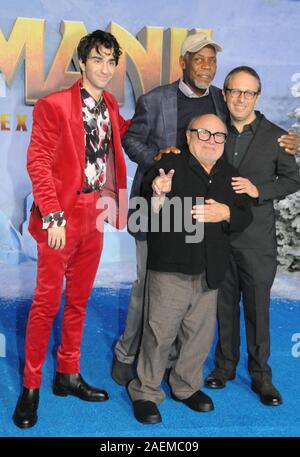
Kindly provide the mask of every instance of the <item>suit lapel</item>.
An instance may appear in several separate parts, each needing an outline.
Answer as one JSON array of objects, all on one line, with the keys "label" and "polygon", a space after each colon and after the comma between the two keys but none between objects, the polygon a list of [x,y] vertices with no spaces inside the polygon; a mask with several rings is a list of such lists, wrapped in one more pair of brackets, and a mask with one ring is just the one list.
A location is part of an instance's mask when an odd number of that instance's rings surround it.
[{"label": "suit lapel", "polygon": [[116,138],[117,138],[118,132],[115,131],[118,126],[118,121],[114,107],[111,101],[107,92],[105,91],[103,91],[103,97],[109,112],[110,121],[112,126],[112,132],[115,137]]},{"label": "suit lapel", "polygon": [[167,90],[162,98],[161,103],[162,107],[163,119],[165,131],[166,145],[164,146],[176,146],[177,134],[177,93],[179,81],[178,81],[169,86],[168,90]]},{"label": "suit lapel", "polygon": [[102,193],[108,190],[108,192],[113,192],[114,197],[117,202],[117,181],[118,183],[117,166],[116,162],[118,155],[117,157],[117,152],[115,146],[117,139],[120,135],[118,129],[119,129],[119,125],[116,112],[109,96],[109,92],[103,91],[103,95],[109,114],[112,130],[112,138],[114,146],[111,149],[108,155],[108,157],[106,182]]},{"label": "suit lapel", "polygon": [[85,168],[85,136],[83,120],[82,113],[82,104],[80,92],[80,84],[81,80],[78,80],[71,88],[71,122],[70,124],[74,141],[75,146],[80,164],[83,172]]}]

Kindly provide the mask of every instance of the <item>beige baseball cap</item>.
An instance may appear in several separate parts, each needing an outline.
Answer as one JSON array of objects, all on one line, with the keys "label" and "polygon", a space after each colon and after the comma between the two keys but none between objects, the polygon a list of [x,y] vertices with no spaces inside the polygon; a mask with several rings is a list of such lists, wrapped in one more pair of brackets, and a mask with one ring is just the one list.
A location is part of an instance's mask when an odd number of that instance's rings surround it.
[{"label": "beige baseball cap", "polygon": [[214,47],[217,53],[222,51],[222,47],[218,44],[212,40],[203,32],[198,32],[200,33],[195,33],[187,36],[187,37],[182,44],[181,49],[181,55],[184,56],[186,52],[191,52],[193,53],[198,51],[204,47],[210,45]]}]

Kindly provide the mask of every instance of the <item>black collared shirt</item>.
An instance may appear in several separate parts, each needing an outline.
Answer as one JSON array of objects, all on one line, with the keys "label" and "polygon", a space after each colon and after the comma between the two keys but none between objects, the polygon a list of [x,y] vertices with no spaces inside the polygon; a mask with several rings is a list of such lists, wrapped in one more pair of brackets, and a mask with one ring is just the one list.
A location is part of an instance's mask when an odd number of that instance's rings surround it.
[{"label": "black collared shirt", "polygon": [[228,129],[228,136],[225,147],[225,152],[228,162],[232,165],[237,168],[239,167],[248,149],[258,127],[261,118],[261,114],[257,111],[255,111],[256,117],[250,124],[245,125],[242,132],[238,131],[234,125],[230,125]]}]

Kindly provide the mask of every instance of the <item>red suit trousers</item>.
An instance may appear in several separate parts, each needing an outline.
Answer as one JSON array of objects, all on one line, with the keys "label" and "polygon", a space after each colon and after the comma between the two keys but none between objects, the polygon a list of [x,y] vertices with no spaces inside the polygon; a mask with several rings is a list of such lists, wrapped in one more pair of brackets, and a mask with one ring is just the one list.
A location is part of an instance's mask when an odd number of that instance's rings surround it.
[{"label": "red suit trousers", "polygon": [[61,343],[57,352],[57,371],[61,373],[74,374],[80,372],[80,349],[87,302],[91,292],[99,263],[103,245],[103,225],[99,231],[96,227],[96,219],[100,212],[96,207],[96,202],[99,197],[98,191],[87,194],[81,194],[71,215],[67,220],[66,231],[66,244],[64,248],[56,250],[48,246],[47,239],[38,242],[37,283],[27,325],[25,352],[24,386],[28,388],[39,388],[42,380],[42,368],[47,352],[50,335],[54,319],[60,307],[64,277],[66,278],[65,299],[62,322]]}]

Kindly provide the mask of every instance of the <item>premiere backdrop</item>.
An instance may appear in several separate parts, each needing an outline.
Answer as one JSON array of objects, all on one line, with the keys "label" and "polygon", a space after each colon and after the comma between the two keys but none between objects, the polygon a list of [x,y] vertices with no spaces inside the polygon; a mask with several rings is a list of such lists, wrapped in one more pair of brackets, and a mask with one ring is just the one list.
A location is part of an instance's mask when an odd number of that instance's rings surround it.
[{"label": "premiere backdrop", "polygon": [[[156,86],[173,81],[180,76],[178,61],[180,45],[188,32],[194,29],[207,31],[225,50],[218,55],[218,68],[215,84],[221,86],[225,75],[233,67],[244,64],[254,67],[261,76],[263,89],[259,108],[271,120],[285,128],[297,128],[300,117],[299,99],[300,95],[300,42],[299,38],[300,2],[296,0],[214,0],[166,1],[152,0],[148,2],[115,0],[70,0],[66,3],[59,0],[32,0],[26,3],[19,0],[7,2],[0,0],[0,151],[1,157],[0,180],[0,292],[2,297],[19,297],[31,295],[34,285],[36,247],[27,230],[28,212],[32,202],[31,185],[26,170],[26,152],[30,137],[33,105],[38,98],[52,91],[71,85],[79,76],[75,50],[81,36],[97,28],[110,30],[120,42],[124,52],[115,78],[110,89],[118,98],[123,116],[129,118],[133,115],[136,97]],[[109,231],[106,235],[103,258],[96,285],[110,285],[115,287],[124,282],[130,284],[135,274],[134,261],[135,252],[133,239],[125,232],[120,233]],[[280,249],[280,263],[285,270],[299,270],[300,249],[299,244],[300,220],[300,204],[299,193],[279,203],[280,215],[278,225]],[[136,166],[127,160],[129,189]],[[291,286],[296,279],[294,275],[288,277]]]},{"label": "premiere backdrop", "polygon": [[[272,354],[271,361],[276,385],[283,394],[284,406],[275,409],[263,406],[250,388],[243,324],[241,358],[236,379],[220,392],[213,392],[216,409],[209,417],[197,414],[170,398],[169,393],[162,407],[163,423],[153,427],[140,425],[133,417],[131,404],[125,390],[114,382],[110,375],[114,344],[124,328],[131,283],[135,278],[135,247],[133,239],[124,231],[120,233],[111,231],[105,232],[105,246],[99,270],[89,303],[82,349],[82,371],[90,383],[107,389],[111,399],[103,409],[95,404],[79,404],[76,398],[63,399],[53,396],[51,386],[56,364],[55,353],[60,340],[60,313],[54,324],[44,369],[38,425],[30,430],[17,430],[11,419],[22,381],[26,322],[35,284],[36,262],[36,246],[27,231],[29,209],[32,203],[31,186],[26,170],[26,152],[30,138],[33,105],[38,98],[52,91],[71,85],[79,76],[75,50],[81,36],[98,28],[111,31],[119,40],[124,52],[110,91],[118,98],[124,118],[133,116],[136,97],[156,86],[173,81],[180,76],[178,61],[180,45],[187,34],[194,29],[207,31],[225,50],[218,55],[218,68],[215,84],[222,86],[224,77],[234,66],[247,65],[254,67],[261,76],[263,89],[259,109],[272,121],[287,129],[300,127],[300,1],[292,0],[148,0],[29,0],[0,0],[0,401],[0,436],[186,436],[299,436],[300,413],[299,396],[300,330],[300,197],[298,193],[278,203],[278,234],[280,270],[272,290],[271,314]],[[129,189],[135,172],[135,165],[127,160]],[[205,368],[205,376],[213,367],[213,347]]]}]

